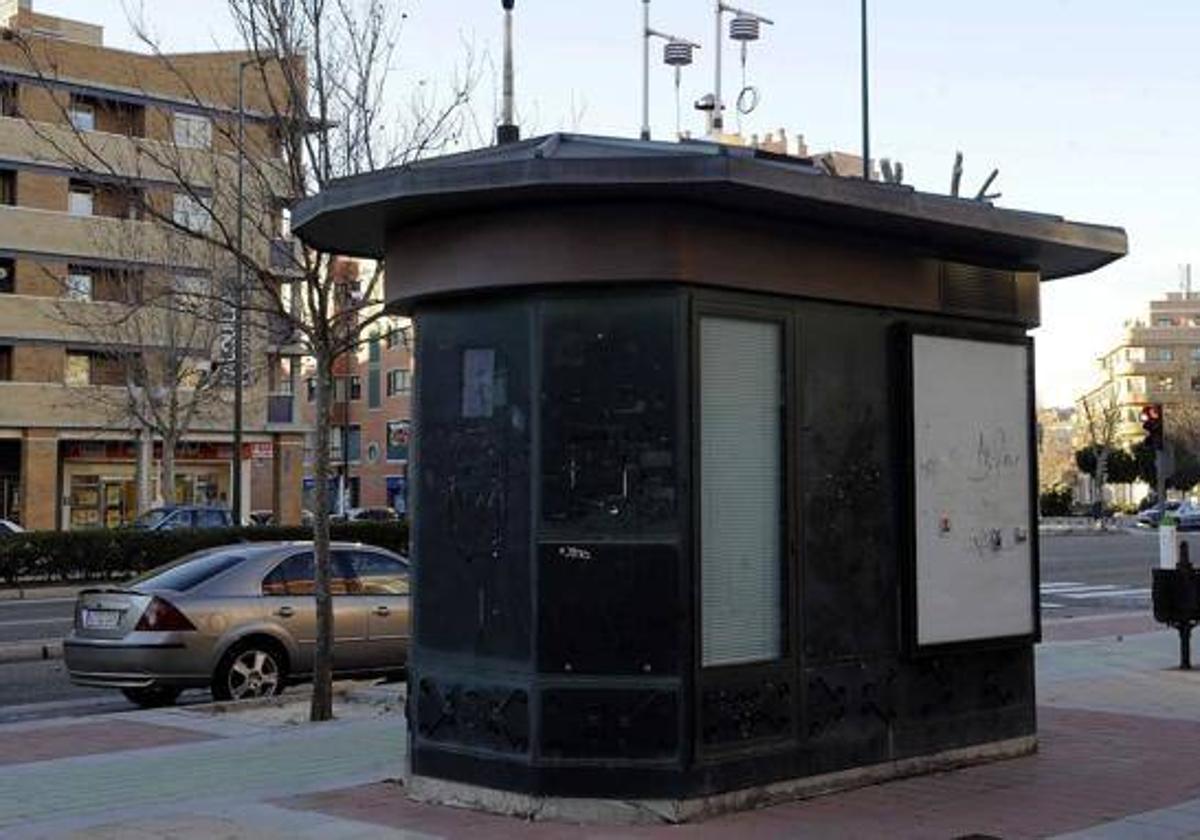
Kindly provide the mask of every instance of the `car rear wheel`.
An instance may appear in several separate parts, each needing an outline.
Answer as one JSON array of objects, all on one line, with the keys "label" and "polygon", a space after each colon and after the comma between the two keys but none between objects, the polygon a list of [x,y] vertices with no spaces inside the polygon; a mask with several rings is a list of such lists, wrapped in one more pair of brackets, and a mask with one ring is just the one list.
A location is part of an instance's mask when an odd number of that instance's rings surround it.
[{"label": "car rear wheel", "polygon": [[234,646],[222,659],[214,674],[212,688],[214,698],[221,701],[250,699],[273,696],[281,692],[284,686],[284,672],[283,657],[277,647],[269,643],[252,641]]},{"label": "car rear wheel", "polygon": [[121,691],[129,701],[142,708],[154,708],[174,705],[181,693],[181,689],[166,687],[146,687],[144,688],[126,688]]}]

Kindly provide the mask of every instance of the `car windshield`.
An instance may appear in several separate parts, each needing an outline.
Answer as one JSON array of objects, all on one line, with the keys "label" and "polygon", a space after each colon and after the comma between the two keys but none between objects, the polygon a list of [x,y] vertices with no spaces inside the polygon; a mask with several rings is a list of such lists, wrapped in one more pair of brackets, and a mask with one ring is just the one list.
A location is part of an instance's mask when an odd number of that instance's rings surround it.
[{"label": "car windshield", "polygon": [[137,518],[133,524],[133,527],[141,529],[154,529],[170,516],[173,511],[169,509],[160,508],[148,511]]},{"label": "car windshield", "polygon": [[161,589],[185,592],[211,579],[241,562],[245,558],[241,553],[209,549],[186,556],[138,577],[129,583],[129,588],[150,590]]}]

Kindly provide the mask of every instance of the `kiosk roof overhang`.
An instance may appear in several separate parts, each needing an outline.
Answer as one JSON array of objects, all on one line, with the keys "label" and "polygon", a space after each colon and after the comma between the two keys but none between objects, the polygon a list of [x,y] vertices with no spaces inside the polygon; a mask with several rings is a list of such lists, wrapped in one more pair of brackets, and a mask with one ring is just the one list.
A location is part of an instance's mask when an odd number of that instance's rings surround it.
[{"label": "kiosk roof overhang", "polygon": [[621,200],[694,202],[808,225],[870,235],[926,251],[1006,268],[1039,271],[1046,280],[1088,273],[1124,256],[1129,248],[1125,231],[1118,227],[1072,222],[1057,216],[1000,208],[978,201],[917,191],[910,187],[829,175],[808,160],[703,142],[668,143],[562,134],[555,134],[507,145],[441,157],[334,181],[320,193],[293,208],[293,227],[308,245],[324,251],[367,258],[384,258],[390,230],[440,216],[540,203]]}]

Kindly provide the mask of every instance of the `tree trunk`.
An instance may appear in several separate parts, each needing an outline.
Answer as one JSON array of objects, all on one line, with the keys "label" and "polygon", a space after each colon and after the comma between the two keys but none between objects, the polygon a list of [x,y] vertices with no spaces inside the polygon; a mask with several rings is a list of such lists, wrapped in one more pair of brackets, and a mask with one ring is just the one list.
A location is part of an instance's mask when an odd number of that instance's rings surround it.
[{"label": "tree trunk", "polygon": [[164,436],[162,443],[162,456],[160,465],[161,487],[161,494],[164,505],[176,504],[175,481],[176,468],[175,463],[177,438],[173,436]]},{"label": "tree trunk", "polygon": [[315,589],[317,622],[317,634],[314,664],[314,680],[310,714],[311,721],[332,720],[332,672],[334,621],[329,585],[330,571],[330,503],[329,492],[330,460],[329,453],[332,399],[332,356],[328,349],[317,347],[315,351],[317,368],[316,389],[316,430],[314,476],[316,499],[314,518]]},{"label": "tree trunk", "polygon": [[153,464],[153,437],[145,427],[141,427],[138,431],[137,441],[136,466],[137,516],[141,515],[152,507],[152,492],[151,488]]}]

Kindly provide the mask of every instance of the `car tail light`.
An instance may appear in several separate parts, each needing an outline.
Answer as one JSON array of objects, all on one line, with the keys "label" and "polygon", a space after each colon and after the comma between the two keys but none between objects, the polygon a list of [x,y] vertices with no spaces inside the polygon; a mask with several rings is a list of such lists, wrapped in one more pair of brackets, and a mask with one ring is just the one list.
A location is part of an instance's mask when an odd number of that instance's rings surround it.
[{"label": "car tail light", "polygon": [[179,609],[169,602],[159,597],[153,597],[138,621],[135,630],[160,632],[171,631],[192,631],[196,629],[194,625]]}]

